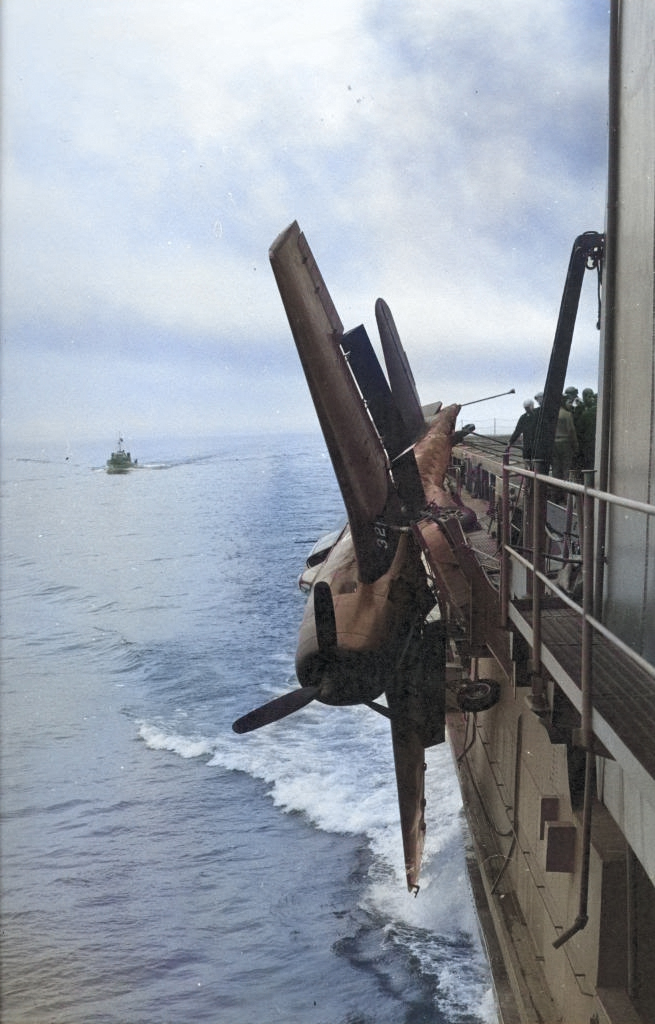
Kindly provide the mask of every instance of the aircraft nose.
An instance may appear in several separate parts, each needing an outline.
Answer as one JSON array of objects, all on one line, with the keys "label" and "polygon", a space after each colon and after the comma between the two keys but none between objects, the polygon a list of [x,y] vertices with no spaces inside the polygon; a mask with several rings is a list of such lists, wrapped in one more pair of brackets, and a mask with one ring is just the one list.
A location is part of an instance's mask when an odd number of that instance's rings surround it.
[{"label": "aircraft nose", "polygon": [[318,701],[333,706],[349,706],[373,700],[380,696],[385,688],[381,664],[378,656],[373,652],[357,652],[337,649],[327,658],[316,657],[313,665],[306,665],[306,674],[307,682],[318,687]]}]

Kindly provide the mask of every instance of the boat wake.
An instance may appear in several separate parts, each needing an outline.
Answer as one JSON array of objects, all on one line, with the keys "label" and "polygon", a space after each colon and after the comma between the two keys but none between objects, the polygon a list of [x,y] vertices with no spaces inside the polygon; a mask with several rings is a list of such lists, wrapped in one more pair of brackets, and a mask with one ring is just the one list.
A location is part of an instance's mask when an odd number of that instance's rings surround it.
[{"label": "boat wake", "polygon": [[391,748],[386,722],[378,720],[365,709],[329,709],[322,707],[304,709],[308,720],[304,731],[280,722],[275,729],[251,735],[247,745],[231,734],[208,736],[198,732],[185,733],[179,723],[169,731],[164,724],[138,723],[139,738],[152,750],[168,751],[184,759],[203,758],[208,769],[243,772],[265,783],[268,798],[285,814],[302,815],[316,830],[337,836],[362,837],[366,856],[356,899],[348,911],[349,935],[334,952],[382,972],[386,958],[418,963],[423,983],[438,994],[439,1011],[449,1021],[495,1021],[494,997],[485,967],[463,856],[461,800],[449,751],[445,745],[429,750],[426,783],[429,820],[420,893],[416,899],[407,894]]}]

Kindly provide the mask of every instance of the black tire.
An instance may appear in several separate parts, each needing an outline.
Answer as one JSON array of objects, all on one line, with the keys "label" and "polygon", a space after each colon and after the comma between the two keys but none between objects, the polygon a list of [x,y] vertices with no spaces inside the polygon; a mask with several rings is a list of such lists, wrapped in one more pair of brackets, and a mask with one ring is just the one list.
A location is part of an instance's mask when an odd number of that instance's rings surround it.
[{"label": "black tire", "polygon": [[499,700],[501,691],[500,684],[492,679],[481,679],[462,684],[456,694],[457,703],[461,710],[468,712],[478,712],[487,710],[495,705]]}]

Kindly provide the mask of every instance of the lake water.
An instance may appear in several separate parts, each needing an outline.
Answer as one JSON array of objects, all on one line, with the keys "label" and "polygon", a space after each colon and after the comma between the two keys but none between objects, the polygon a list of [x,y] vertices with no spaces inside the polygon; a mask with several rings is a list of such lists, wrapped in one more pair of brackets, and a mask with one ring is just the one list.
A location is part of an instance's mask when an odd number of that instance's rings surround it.
[{"label": "lake water", "polygon": [[335,709],[315,704],[267,729],[242,737],[231,732],[231,721],[252,707],[294,686],[295,639],[305,600],[296,582],[311,544],[343,516],[340,498],[321,437],[270,436],[159,443],[135,452],[141,468],[127,475],[107,476],[102,446],[4,451],[2,525],[2,1022],[143,1024],[457,1024],[495,1021],[488,969],[481,949],[465,871],[461,802],[450,754],[444,745],[427,752],[427,854],[418,899],[406,891],[388,722],[365,708]]}]

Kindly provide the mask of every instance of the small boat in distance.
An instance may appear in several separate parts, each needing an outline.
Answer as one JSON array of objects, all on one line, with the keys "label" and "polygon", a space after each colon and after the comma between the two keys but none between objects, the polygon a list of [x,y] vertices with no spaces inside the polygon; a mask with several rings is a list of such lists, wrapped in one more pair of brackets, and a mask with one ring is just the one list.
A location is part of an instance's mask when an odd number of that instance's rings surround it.
[{"label": "small boat in distance", "polygon": [[110,457],[106,463],[106,473],[125,473],[132,469],[137,467],[138,460],[132,460],[130,452],[126,452],[123,446],[123,438],[119,436],[118,441],[117,450],[111,453]]}]

